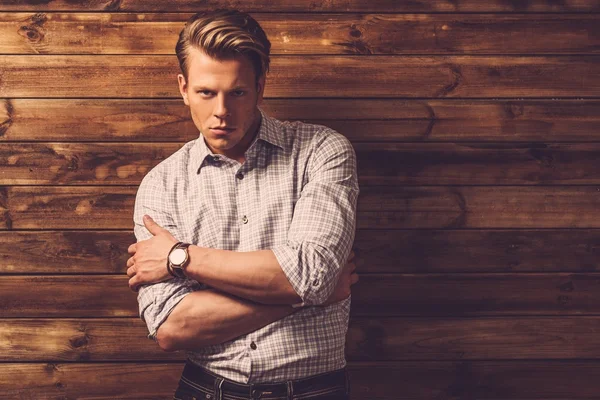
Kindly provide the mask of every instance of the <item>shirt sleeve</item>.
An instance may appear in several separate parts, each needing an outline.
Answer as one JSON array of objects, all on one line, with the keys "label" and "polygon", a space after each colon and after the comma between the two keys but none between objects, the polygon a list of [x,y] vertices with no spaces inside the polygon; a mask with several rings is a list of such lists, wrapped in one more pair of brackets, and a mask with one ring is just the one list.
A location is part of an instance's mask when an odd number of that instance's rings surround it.
[{"label": "shirt sleeve", "polygon": [[342,135],[332,130],[327,129],[316,134],[312,148],[313,153],[308,162],[308,181],[302,189],[300,197],[295,206],[292,220],[285,245],[274,247],[272,250],[289,282],[306,305],[314,305],[323,304],[333,292],[342,269],[346,263],[354,241],[356,220],[356,205],[359,191],[356,167],[356,155],[350,142]]},{"label": "shirt sleeve", "polygon": [[[184,278],[174,278],[168,281],[147,285],[140,286],[137,297],[140,317],[147,325],[149,332],[148,338],[156,340],[156,334],[159,327],[167,318],[173,309],[186,295],[199,288],[199,284],[195,281]],[[151,233],[145,228],[142,219],[145,214],[149,215],[157,224],[166,229],[177,239],[181,236],[172,218],[168,196],[158,173],[157,175],[153,169],[143,180],[139,187],[136,197],[134,211],[134,233],[138,242],[152,237]]]}]

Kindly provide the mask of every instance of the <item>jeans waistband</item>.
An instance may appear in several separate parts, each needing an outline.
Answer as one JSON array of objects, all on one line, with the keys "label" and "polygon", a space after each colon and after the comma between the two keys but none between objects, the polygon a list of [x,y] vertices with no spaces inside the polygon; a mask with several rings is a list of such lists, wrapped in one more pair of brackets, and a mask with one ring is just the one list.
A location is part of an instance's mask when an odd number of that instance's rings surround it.
[{"label": "jeans waistband", "polygon": [[324,394],[331,390],[345,388],[348,392],[347,368],[299,379],[282,382],[272,383],[242,384],[219,376],[187,360],[181,378],[181,382],[191,387],[204,392],[215,393],[220,397],[226,395],[230,398],[249,399],[263,399],[289,397],[293,396]]}]

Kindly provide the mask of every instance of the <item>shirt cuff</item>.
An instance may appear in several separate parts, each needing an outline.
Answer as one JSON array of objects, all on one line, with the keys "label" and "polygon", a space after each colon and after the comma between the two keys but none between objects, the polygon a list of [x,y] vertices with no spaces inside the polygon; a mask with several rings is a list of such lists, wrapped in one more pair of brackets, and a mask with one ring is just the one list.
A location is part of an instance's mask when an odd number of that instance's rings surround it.
[{"label": "shirt cuff", "polygon": [[279,263],[286,277],[297,294],[301,298],[302,302],[294,305],[296,307],[300,307],[308,305],[317,305],[321,303],[317,298],[323,283],[321,278],[319,268],[309,268],[306,262],[302,258],[303,253],[299,246],[288,245],[278,246],[271,249]]}]

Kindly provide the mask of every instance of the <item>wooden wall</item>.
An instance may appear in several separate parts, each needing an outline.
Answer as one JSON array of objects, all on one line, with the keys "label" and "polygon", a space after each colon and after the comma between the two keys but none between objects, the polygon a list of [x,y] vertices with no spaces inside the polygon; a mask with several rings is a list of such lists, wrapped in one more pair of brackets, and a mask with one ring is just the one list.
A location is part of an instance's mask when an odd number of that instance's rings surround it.
[{"label": "wooden wall", "polygon": [[148,170],[198,134],[177,91],[175,41],[189,14],[202,9],[233,5],[250,12],[262,23],[273,43],[272,71],[267,84],[265,110],[279,118],[319,122],[336,128],[353,142],[359,158],[360,195],[356,243],[360,282],[355,288],[347,349],[354,399],[588,399],[600,397],[600,4],[598,0],[437,0],[427,1],[363,0],[207,1],[197,0],[2,0],[0,12],[0,399],[165,399],[172,395],[182,367],[182,355],[161,352],[146,336],[146,327],[138,318],[135,294],[129,291],[125,274],[126,248],[132,241],[132,211],[137,185]]}]

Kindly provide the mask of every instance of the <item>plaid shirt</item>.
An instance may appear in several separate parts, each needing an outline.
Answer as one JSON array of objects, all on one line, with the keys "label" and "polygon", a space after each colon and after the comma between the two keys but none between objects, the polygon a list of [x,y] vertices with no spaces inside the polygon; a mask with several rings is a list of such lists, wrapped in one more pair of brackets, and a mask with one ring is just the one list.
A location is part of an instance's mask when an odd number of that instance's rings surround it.
[{"label": "plaid shirt", "polygon": [[[246,162],[241,164],[222,155],[213,154],[202,137],[187,143],[179,150],[150,171],[144,178],[137,192],[134,215],[135,232],[138,242],[152,237],[143,225],[142,216],[147,213],[160,225],[170,231],[176,239],[203,247],[245,252],[266,249],[273,251],[284,273],[306,306],[295,313],[255,331],[219,345],[212,345],[187,354],[191,361],[221,376],[243,383],[273,382],[301,378],[345,367],[344,348],[349,316],[350,298],[328,306],[314,306],[324,302],[334,290],[340,271],[346,263],[354,240],[357,196],[359,192],[356,170],[356,157],[352,146],[344,136],[326,127],[298,122],[283,122],[269,117],[261,111],[262,121],[258,134],[246,153]],[[140,316],[147,324],[151,339],[155,339],[157,330],[175,306],[189,293],[208,287],[191,279],[176,279],[142,287],[138,295]]]}]

